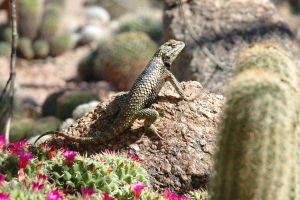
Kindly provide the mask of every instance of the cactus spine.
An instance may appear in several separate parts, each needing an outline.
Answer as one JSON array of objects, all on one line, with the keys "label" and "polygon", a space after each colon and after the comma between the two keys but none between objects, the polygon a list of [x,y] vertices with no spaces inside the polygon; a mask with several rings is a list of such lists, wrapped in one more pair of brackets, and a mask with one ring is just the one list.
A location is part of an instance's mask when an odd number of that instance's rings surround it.
[{"label": "cactus spine", "polygon": [[234,78],[229,87],[225,109],[224,117],[219,138],[219,147],[216,154],[216,160],[211,182],[211,200],[252,200],[256,199],[273,200],[298,199],[298,176],[296,172],[297,166],[297,145],[298,137],[296,131],[296,126],[298,118],[298,98],[294,87],[297,81],[296,77],[292,72],[296,71],[295,65],[283,50],[278,47],[267,44],[259,44],[251,47],[241,54],[237,63],[237,67],[239,74]]}]

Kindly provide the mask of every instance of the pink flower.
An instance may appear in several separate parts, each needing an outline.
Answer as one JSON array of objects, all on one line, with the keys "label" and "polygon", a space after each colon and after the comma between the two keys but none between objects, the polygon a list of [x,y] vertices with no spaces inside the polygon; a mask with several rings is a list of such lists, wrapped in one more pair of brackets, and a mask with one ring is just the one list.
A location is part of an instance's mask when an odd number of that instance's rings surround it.
[{"label": "pink flower", "polygon": [[0,149],[4,149],[5,145],[5,135],[0,135]]},{"label": "pink flower", "polygon": [[142,162],[142,159],[137,156],[137,155],[133,153],[129,153],[128,152],[127,157],[134,161],[138,162]]},{"label": "pink flower", "polygon": [[25,141],[18,141],[14,143],[13,143],[8,146],[8,149],[12,155],[18,155],[22,152],[24,152],[24,149],[28,143]]},{"label": "pink flower", "polygon": [[83,187],[81,190],[81,193],[83,197],[83,199],[89,199],[94,193],[94,192],[93,188],[87,188]]},{"label": "pink flower", "polygon": [[37,174],[38,181],[43,182],[47,180],[49,178],[44,174]]},{"label": "pink flower", "polygon": [[135,199],[139,199],[140,196],[142,192],[145,187],[146,186],[142,183],[136,182],[131,184],[133,194]]},{"label": "pink flower", "polygon": [[64,152],[68,151],[68,149],[63,147],[62,146],[59,150],[63,153],[66,153]]},{"label": "pink flower", "polygon": [[21,168],[26,168],[27,165],[29,160],[32,158],[32,154],[31,152],[27,153],[23,152],[20,152],[20,157],[18,162],[18,166],[21,170]]},{"label": "pink flower", "polygon": [[108,193],[105,192],[104,191],[102,200],[115,200],[115,199],[109,196]]},{"label": "pink flower", "polygon": [[25,178],[25,173],[24,168],[20,168],[18,172],[18,178],[19,182],[23,181]]},{"label": "pink flower", "polygon": [[104,154],[113,155],[117,153],[113,150],[106,149],[102,150],[102,153]]},{"label": "pink flower", "polygon": [[9,200],[9,198],[10,194],[8,193],[1,193],[0,191],[0,200]]},{"label": "pink flower", "polygon": [[1,174],[0,175],[0,186],[4,184],[5,182],[5,175]]},{"label": "pink flower", "polygon": [[38,191],[44,188],[44,184],[41,184],[37,182],[33,181],[32,182],[32,190],[37,191]]},{"label": "pink flower", "polygon": [[164,194],[167,200],[187,200],[187,198],[183,195],[184,196],[180,196],[176,194],[171,192],[169,189],[165,189],[164,192]]},{"label": "pink flower", "polygon": [[62,199],[62,194],[57,190],[53,190],[49,192],[46,197],[46,200],[58,200]]},{"label": "pink flower", "polygon": [[77,152],[73,151],[65,150],[67,151],[63,152],[63,156],[65,157],[67,165],[69,166],[72,165],[74,159],[77,154]]}]

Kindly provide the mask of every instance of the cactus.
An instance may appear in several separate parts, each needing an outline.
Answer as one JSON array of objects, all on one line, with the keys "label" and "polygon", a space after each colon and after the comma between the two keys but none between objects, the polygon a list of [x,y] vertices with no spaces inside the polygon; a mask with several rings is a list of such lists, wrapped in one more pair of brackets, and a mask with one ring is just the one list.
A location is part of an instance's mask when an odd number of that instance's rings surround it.
[{"label": "cactus", "polygon": [[72,39],[70,34],[62,34],[64,35],[60,35],[54,38],[53,39],[50,44],[50,53],[52,56],[56,56],[61,54],[68,50],[72,49],[74,46],[75,45]]},{"label": "cactus", "polygon": [[119,33],[124,32],[136,31],[140,32],[144,32],[150,36],[153,40],[158,42],[159,41],[162,34],[162,28],[163,30],[162,21],[151,16],[143,15],[128,15],[123,17],[120,20],[120,26],[118,31]]},{"label": "cactus", "polygon": [[20,56],[26,59],[32,59],[34,56],[34,52],[33,52],[31,40],[28,38],[20,38],[18,42],[18,46],[17,50],[18,52],[18,56]]},{"label": "cactus", "polygon": [[12,32],[11,27],[6,27],[3,31],[3,37],[4,41],[9,43],[10,45],[12,41]]},{"label": "cactus", "polygon": [[39,26],[41,21],[43,10],[44,0],[19,0],[18,3],[18,28],[19,32],[22,37],[26,37],[32,39],[36,37]]},{"label": "cactus", "polygon": [[57,36],[60,26],[62,19],[62,9],[60,6],[53,3],[49,4],[46,6],[42,22],[41,23],[39,37],[41,39],[43,39],[50,43],[53,39],[53,38]]},{"label": "cactus", "polygon": [[137,77],[142,71],[155,52],[156,50],[156,45],[145,33],[139,32],[125,32],[127,33],[122,33],[113,37],[109,40],[100,44],[98,48],[98,54],[95,59],[94,73],[98,78],[104,77],[120,90],[125,90],[129,89],[134,81]]},{"label": "cactus", "polygon": [[93,110],[97,107],[100,102],[98,101],[93,101],[83,104],[79,105],[73,110],[72,115],[73,119],[75,119],[75,120],[80,118],[89,112]]},{"label": "cactus", "polygon": [[268,69],[279,75],[286,81],[290,82],[293,86],[297,87],[298,81],[298,76],[297,71],[296,73],[297,68],[291,58],[292,56],[286,51],[285,51],[280,47],[271,43],[259,43],[250,46],[247,50],[242,52],[237,60],[236,64],[237,72],[241,72],[245,70],[255,68],[260,69],[258,68]]},{"label": "cactus", "polygon": [[89,54],[82,59],[78,65],[77,72],[78,75],[80,79],[87,81],[100,80],[104,79],[98,75],[98,77],[95,76],[94,70],[95,60],[98,53],[97,50],[92,50]]},{"label": "cactus", "polygon": [[219,137],[219,147],[215,157],[216,159],[210,187],[211,191],[210,195],[212,200],[250,200],[258,199],[273,200],[298,199],[298,177],[296,161],[298,159],[297,154],[297,145],[298,137],[295,130],[298,118],[298,97],[292,84],[298,80],[293,80],[294,76],[288,70],[294,71],[295,64],[287,57],[283,54],[283,50],[277,49],[260,44],[251,47],[239,56],[237,67],[240,72],[231,82],[228,91],[224,117]]},{"label": "cactus", "polygon": [[12,124],[11,131],[11,141],[13,141],[22,140],[39,134],[43,132],[49,131],[53,131],[58,129],[60,122],[57,118],[51,117],[47,117],[45,118],[41,118],[37,120],[32,119],[30,118],[14,119]]},{"label": "cactus", "polygon": [[11,45],[9,43],[5,42],[0,42],[0,58],[1,56],[4,57],[9,57],[11,53]]},{"label": "cactus", "polygon": [[89,102],[93,100],[97,100],[98,98],[97,96],[91,93],[83,92],[69,92],[71,93],[67,93],[60,97],[58,100],[56,111],[56,116],[60,118],[61,119],[65,119],[72,116],[72,113],[73,111],[78,105]]},{"label": "cactus", "polygon": [[43,40],[36,40],[33,44],[33,48],[35,56],[35,57],[40,58],[44,58],[48,55],[49,51],[49,43],[48,45],[47,41]]}]

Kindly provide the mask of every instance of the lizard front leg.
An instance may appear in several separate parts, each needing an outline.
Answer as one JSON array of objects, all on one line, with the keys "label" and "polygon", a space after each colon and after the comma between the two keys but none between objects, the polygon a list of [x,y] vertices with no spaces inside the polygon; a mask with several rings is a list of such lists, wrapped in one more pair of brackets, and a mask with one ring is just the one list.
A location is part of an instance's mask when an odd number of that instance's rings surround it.
[{"label": "lizard front leg", "polygon": [[154,127],[153,123],[158,119],[159,115],[159,114],[156,110],[149,108],[145,108],[147,109],[140,110],[136,115],[136,119],[145,119],[144,123],[144,127],[146,131],[146,132],[150,132],[156,135],[161,139],[163,138],[158,134],[158,133],[157,129]]},{"label": "lizard front leg", "polygon": [[177,80],[175,76],[170,72],[168,70],[168,77],[167,75],[166,81],[169,81],[175,89],[177,92],[181,97],[181,98],[185,98],[184,95],[183,89],[181,88],[180,84]]}]

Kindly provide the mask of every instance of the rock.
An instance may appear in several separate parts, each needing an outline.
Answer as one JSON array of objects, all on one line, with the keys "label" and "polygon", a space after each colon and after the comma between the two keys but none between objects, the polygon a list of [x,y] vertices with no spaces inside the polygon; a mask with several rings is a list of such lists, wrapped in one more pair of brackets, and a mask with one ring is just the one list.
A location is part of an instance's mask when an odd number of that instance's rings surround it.
[{"label": "rock", "polygon": [[107,10],[99,6],[90,6],[92,7],[88,7],[86,13],[86,17],[88,21],[93,20],[98,20],[103,23],[108,23],[110,20],[110,15],[107,11]]},{"label": "rock", "polygon": [[60,130],[62,130],[68,128],[73,124],[75,123],[75,120],[72,118],[68,118],[64,121],[63,122],[60,126]]},{"label": "rock", "polygon": [[[224,87],[235,71],[234,67],[234,62],[235,58],[240,51],[251,43],[261,41],[267,41],[277,43],[285,47],[295,54],[298,54],[298,47],[293,39],[292,33],[277,12],[276,8],[271,2],[263,0],[227,0],[229,1],[217,0],[213,1],[209,0],[199,0],[184,1],[182,6],[183,12],[180,11],[177,1],[171,0],[165,0],[164,22],[165,28],[163,36],[164,41],[173,38],[184,41],[187,45],[184,51],[173,64],[172,71],[179,80],[196,80],[202,83],[204,87],[214,92],[220,93],[224,93]],[[299,54],[297,58],[299,62]]]},{"label": "rock", "polygon": [[[207,92],[198,82],[193,81],[189,82],[182,82],[181,84],[184,89],[187,100],[182,101],[178,99],[179,96],[170,84],[166,84],[161,91],[157,102],[150,107],[160,112],[160,117],[154,124],[158,131],[163,137],[162,141],[154,135],[144,133],[141,121],[136,121],[130,129],[107,144],[103,145],[84,145],[80,146],[69,142],[58,137],[49,142],[58,146],[64,146],[71,149],[75,149],[84,152],[100,152],[104,149],[116,150],[123,155],[130,153],[134,153],[142,159],[142,164],[149,174],[153,187],[156,189],[168,187],[178,192],[186,192],[195,189],[202,188],[206,188],[209,174],[212,166],[212,155],[214,150],[216,134],[217,132],[216,127],[221,113],[221,109],[224,99],[221,95],[217,95]],[[67,134],[77,136],[84,136],[91,135],[97,130],[103,131],[112,123],[113,119],[105,114],[104,109],[106,103],[100,104],[96,109],[79,119],[69,128],[61,131]],[[194,105],[192,110],[190,104]]]},{"label": "rock", "polygon": [[80,35],[79,44],[87,44],[93,42],[98,42],[104,39],[109,37],[110,36],[110,32],[109,29],[102,26],[102,27],[95,24],[89,24],[85,26],[84,26],[80,32]]},{"label": "rock", "polygon": [[78,119],[83,116],[89,112],[90,112],[95,109],[100,102],[98,101],[90,101],[92,102],[87,102],[89,103],[82,104],[78,106],[73,110],[72,115],[73,119]]}]

